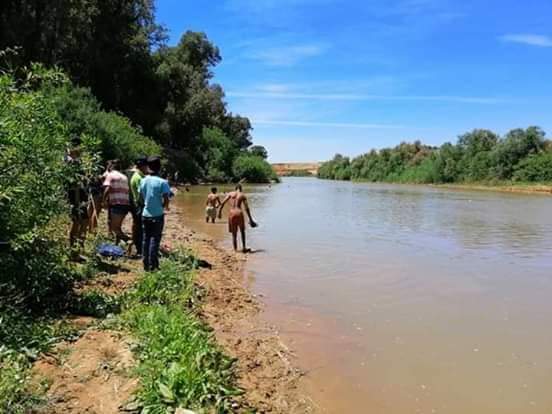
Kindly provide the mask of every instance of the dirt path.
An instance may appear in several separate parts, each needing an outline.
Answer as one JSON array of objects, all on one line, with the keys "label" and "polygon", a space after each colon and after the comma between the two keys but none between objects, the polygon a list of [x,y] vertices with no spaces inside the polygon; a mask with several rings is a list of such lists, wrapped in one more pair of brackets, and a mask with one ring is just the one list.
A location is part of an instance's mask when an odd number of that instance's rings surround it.
[{"label": "dirt path", "polygon": [[[313,411],[309,399],[300,395],[298,384],[302,374],[294,365],[294,354],[282,343],[275,328],[263,322],[259,316],[262,305],[247,289],[244,278],[245,255],[229,253],[210,239],[183,227],[178,210],[168,213],[163,241],[175,246],[182,245],[192,248],[200,258],[208,262],[212,268],[204,268],[199,271],[197,281],[204,293],[201,306],[201,317],[212,327],[218,342],[228,354],[236,358],[240,386],[245,392],[238,402],[240,407],[235,412],[245,412],[248,408],[254,408],[261,413],[308,413]],[[38,378],[44,378],[50,386],[47,394],[48,404],[40,413],[97,414],[109,414],[121,412],[132,407],[132,395],[138,385],[138,379],[133,377],[132,339],[123,333],[98,329],[93,318],[79,318],[75,320],[84,330],[78,341],[60,343],[52,353],[37,362],[34,369]],[[124,261],[123,270],[113,274],[105,274],[78,289],[96,289],[112,294],[122,292],[132,286],[136,278],[139,262]]]}]

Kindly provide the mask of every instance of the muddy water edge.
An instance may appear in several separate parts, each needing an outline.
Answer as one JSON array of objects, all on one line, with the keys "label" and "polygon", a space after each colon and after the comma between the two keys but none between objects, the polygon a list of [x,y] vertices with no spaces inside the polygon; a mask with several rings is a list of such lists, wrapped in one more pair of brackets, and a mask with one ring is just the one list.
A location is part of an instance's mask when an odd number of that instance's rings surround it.
[{"label": "muddy water edge", "polygon": [[[552,320],[552,197],[545,195],[526,195],[400,185],[358,184],[289,177],[280,185],[248,187],[253,213],[260,226],[247,234],[254,253],[248,256],[245,268],[254,294],[263,296],[262,320],[277,327],[283,342],[296,352],[300,367],[307,373],[301,385],[322,413],[373,412],[384,414],[484,412],[488,414],[549,413],[552,408],[548,385],[552,380],[552,333],[548,328]],[[204,222],[204,202],[208,187],[197,187],[178,195],[184,222],[229,249],[230,243],[225,221],[212,225]]]}]

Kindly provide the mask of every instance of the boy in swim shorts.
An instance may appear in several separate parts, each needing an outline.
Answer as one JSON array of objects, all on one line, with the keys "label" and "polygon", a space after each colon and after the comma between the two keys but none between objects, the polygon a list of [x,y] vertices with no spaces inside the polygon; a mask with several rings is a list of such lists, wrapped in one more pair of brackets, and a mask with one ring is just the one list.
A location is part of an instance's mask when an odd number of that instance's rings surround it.
[{"label": "boy in swim shorts", "polygon": [[206,205],[206,222],[208,223],[210,219],[212,223],[215,223],[216,218],[217,214],[217,209],[221,203],[219,197],[217,193],[217,188],[212,186],[211,193],[207,196]]}]

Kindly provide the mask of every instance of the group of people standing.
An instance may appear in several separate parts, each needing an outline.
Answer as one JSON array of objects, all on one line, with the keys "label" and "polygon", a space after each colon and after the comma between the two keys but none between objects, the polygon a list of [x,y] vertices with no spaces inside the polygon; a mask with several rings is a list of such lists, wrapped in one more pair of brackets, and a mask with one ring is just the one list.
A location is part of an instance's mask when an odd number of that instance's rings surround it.
[{"label": "group of people standing", "polygon": [[[143,258],[144,270],[149,271],[159,269],[159,252],[164,224],[164,213],[169,210],[171,191],[168,181],[160,177],[161,161],[158,156],[142,157],[137,159],[130,179],[120,171],[121,166],[118,160],[108,161],[106,171],[102,176],[91,180],[85,178],[85,174],[76,174],[76,179],[70,185],[68,191],[68,200],[71,206],[72,225],[70,232],[70,244],[73,249],[77,243],[82,247],[88,229],[94,230],[97,225],[97,219],[103,207],[107,210],[109,231],[115,238],[115,244],[131,240],[123,230],[123,223],[129,212],[132,216],[132,241],[136,251],[135,258]],[[79,139],[73,139],[72,147],[66,156],[66,161],[72,168],[81,168]]]},{"label": "group of people standing", "polygon": [[[107,209],[109,233],[114,237],[117,246],[121,241],[128,242],[131,238],[123,231],[123,223],[129,212],[132,217],[132,243],[136,250],[135,258],[143,258],[144,270],[151,271],[159,269],[159,254],[165,218],[165,211],[169,210],[170,198],[172,194],[168,181],[160,176],[161,160],[156,156],[137,158],[130,178],[121,171],[121,166],[118,160],[108,161],[106,170],[103,175],[91,179],[84,173],[80,155],[81,142],[79,138],[73,138],[71,147],[65,157],[66,164],[74,170],[70,175],[73,179],[68,188],[68,200],[71,207],[72,226],[70,232],[70,244],[73,252],[77,252],[76,247],[82,247],[88,230],[92,231],[96,229],[99,215],[103,208]],[[232,192],[227,193],[222,202],[217,193],[217,188],[213,186],[206,202],[206,221],[215,223],[216,218],[222,218],[222,211],[226,204],[230,206],[228,217],[228,227],[231,234],[234,250],[238,248],[237,232],[241,234],[242,252],[250,251],[246,246],[245,219],[244,210],[252,228],[257,226],[252,217],[247,198],[242,189],[242,185],[238,184]],[[81,255],[75,257],[85,260]]]}]

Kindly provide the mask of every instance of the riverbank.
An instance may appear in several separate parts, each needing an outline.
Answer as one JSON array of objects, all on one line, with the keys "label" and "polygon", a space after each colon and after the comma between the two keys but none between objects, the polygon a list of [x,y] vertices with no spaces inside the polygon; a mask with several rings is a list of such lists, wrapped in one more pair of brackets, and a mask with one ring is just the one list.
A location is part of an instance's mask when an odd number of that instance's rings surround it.
[{"label": "riverbank", "polygon": [[484,191],[505,192],[514,193],[535,194],[552,195],[552,184],[526,184],[528,183],[516,184],[507,183],[499,184],[494,184],[474,183],[472,184],[429,184],[435,187],[456,190],[469,190]]},{"label": "riverbank", "polygon": [[[471,190],[480,191],[503,192],[514,193],[535,194],[552,195],[552,183],[515,183],[509,182],[487,183],[483,182],[471,183],[446,183],[442,184],[406,182],[386,182],[388,181],[377,182],[366,180],[350,180],[350,182],[357,183],[405,185],[426,186],[444,189],[459,190]],[[335,180],[339,182],[344,180]]]},{"label": "riverbank", "polygon": [[295,367],[293,352],[280,340],[277,328],[266,323],[259,317],[263,309],[262,298],[252,295],[248,288],[244,270],[247,255],[230,252],[221,247],[211,238],[187,228],[182,224],[181,213],[177,211],[168,216],[166,235],[167,239],[186,243],[199,258],[207,261],[213,268],[200,268],[196,281],[206,294],[202,299],[202,311],[201,318],[212,327],[218,342],[228,354],[237,359],[238,386],[245,391],[243,396],[246,403],[260,412],[283,413],[304,413],[312,411],[308,399],[300,395],[297,385],[303,373]]},{"label": "riverbank", "polygon": [[[244,392],[232,398],[231,412],[266,412],[277,413],[310,412],[310,404],[300,396],[297,385],[302,373],[294,367],[293,354],[282,342],[275,327],[261,321],[259,315],[263,304],[249,292],[244,275],[245,255],[228,253],[211,239],[184,227],[179,210],[173,210],[167,217],[164,241],[174,249],[178,246],[189,247],[204,265],[196,271],[194,282],[197,292],[197,318],[209,326],[218,345],[224,353],[235,360],[233,371],[236,386]],[[136,351],[141,345],[132,333],[115,323],[116,318],[100,318],[73,316],[70,322],[79,328],[80,335],[55,346],[53,350],[39,359],[34,366],[36,382],[48,383],[47,402],[43,413],[74,413],[91,412],[102,414],[124,411],[136,412],[136,402],[132,397],[140,387],[140,378],[136,375],[137,357]],[[103,274],[78,287],[82,291],[100,292],[107,295],[128,295],[141,277],[140,262],[123,260],[111,273]]]}]

